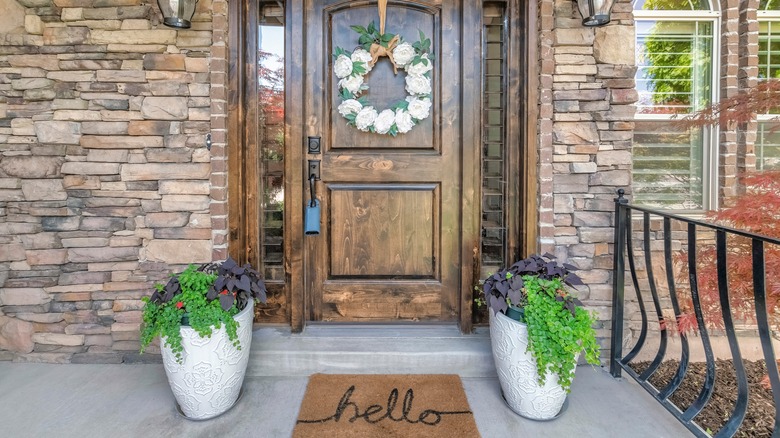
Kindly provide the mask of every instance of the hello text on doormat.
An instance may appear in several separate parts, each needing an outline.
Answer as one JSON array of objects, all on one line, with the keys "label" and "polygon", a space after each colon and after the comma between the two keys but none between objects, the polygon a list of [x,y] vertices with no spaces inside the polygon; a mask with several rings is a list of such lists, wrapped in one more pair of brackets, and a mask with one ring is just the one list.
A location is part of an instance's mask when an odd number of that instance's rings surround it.
[{"label": "hello text on doormat", "polygon": [[404,437],[415,436],[452,438],[457,437],[480,437],[459,377],[455,375],[337,375],[315,374],[310,379],[293,434],[294,438],[319,437]]}]

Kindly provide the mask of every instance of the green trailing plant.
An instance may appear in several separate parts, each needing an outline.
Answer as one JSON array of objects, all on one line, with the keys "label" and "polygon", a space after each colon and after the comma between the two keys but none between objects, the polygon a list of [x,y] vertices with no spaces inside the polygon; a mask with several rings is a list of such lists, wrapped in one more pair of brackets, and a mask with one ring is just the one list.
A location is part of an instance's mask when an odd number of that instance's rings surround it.
[{"label": "green trailing plant", "polygon": [[181,364],[183,347],[180,329],[184,325],[190,325],[201,337],[210,337],[214,330],[218,330],[224,325],[229,339],[237,349],[241,348],[237,333],[238,323],[233,317],[246,307],[251,299],[265,303],[267,294],[264,282],[257,271],[249,265],[239,266],[231,257],[219,264],[206,264],[199,267],[191,265],[178,275],[173,275],[165,285],[159,283],[155,285],[155,290],[150,297],[144,297],[143,322],[141,330],[141,353],[143,353],[150,343],[159,335],[166,346],[170,348],[179,363]]},{"label": "green trailing plant", "polygon": [[520,320],[527,325],[529,336],[529,349],[536,361],[540,384],[544,384],[547,371],[557,374],[562,387],[568,392],[574,375],[577,354],[584,351],[586,362],[598,366],[600,350],[593,327],[596,320],[595,315],[583,308],[582,304],[568,288],[584,284],[574,272],[577,268],[568,264],[558,264],[550,253],[543,256],[532,255],[490,276],[484,281],[482,290],[484,298],[478,298],[476,303],[489,306],[495,313],[505,313],[512,307],[522,310]]},{"label": "green trailing plant", "polygon": [[598,366],[600,349],[592,327],[595,323],[594,315],[581,307],[581,303],[567,291],[561,278],[543,279],[527,275],[523,277],[527,299],[524,309],[524,317],[528,328],[529,348],[536,360],[537,370],[540,377],[540,383],[544,383],[546,370],[556,374],[562,387],[568,392],[574,377],[577,355],[584,350],[586,362]]}]

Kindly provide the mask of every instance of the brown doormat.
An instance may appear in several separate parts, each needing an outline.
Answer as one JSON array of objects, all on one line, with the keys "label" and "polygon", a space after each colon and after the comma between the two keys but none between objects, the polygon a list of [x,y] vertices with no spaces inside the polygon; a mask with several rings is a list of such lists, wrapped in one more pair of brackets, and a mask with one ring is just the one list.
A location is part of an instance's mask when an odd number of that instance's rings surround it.
[{"label": "brown doormat", "polygon": [[339,375],[315,374],[310,378],[292,438],[394,437],[465,438],[480,437],[459,376],[455,375]]}]

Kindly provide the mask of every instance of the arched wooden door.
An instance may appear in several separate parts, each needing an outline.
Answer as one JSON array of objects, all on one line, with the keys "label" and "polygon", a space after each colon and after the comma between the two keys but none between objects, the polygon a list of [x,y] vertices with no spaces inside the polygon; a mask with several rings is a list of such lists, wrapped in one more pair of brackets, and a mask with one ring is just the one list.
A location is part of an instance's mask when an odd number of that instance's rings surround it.
[{"label": "arched wooden door", "polygon": [[[474,203],[475,175],[479,175],[478,127],[479,79],[472,83],[480,62],[480,9],[465,10],[462,1],[390,1],[387,11],[386,32],[401,35],[405,41],[417,42],[421,30],[431,41],[435,60],[432,75],[433,103],[430,116],[407,133],[394,136],[361,132],[348,125],[337,109],[341,101],[331,55],[337,46],[352,51],[358,44],[359,34],[349,27],[378,22],[377,3],[340,0],[306,0],[300,21],[301,39],[293,31],[293,55],[300,49],[299,64],[294,63],[292,76],[302,79],[302,89],[294,93],[301,101],[298,124],[288,134],[301,136],[303,149],[288,181],[300,188],[289,192],[300,198],[294,208],[291,233],[302,233],[292,240],[301,242],[301,258],[290,263],[292,277],[302,279],[303,295],[303,319],[311,321],[368,322],[419,321],[454,321],[470,312],[472,249],[478,241],[479,202]],[[368,102],[380,111],[406,96],[404,71],[394,75],[389,59],[383,57],[366,78]],[[318,161],[320,177],[315,190],[322,211],[320,235],[302,235],[304,206],[310,196],[307,177],[313,160]],[[320,137],[320,152],[315,154],[308,147],[308,137]],[[464,49],[464,44],[474,44],[473,50]]]}]

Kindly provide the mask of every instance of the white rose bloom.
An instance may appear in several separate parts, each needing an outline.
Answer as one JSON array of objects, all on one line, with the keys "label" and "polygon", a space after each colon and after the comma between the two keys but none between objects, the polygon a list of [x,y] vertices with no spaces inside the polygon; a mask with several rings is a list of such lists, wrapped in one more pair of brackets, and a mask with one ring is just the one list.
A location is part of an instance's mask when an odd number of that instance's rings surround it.
[{"label": "white rose bloom", "polygon": [[414,57],[416,55],[415,50],[409,42],[405,42],[398,45],[393,51],[393,57],[397,65],[402,67],[409,63]]},{"label": "white rose bloom", "polygon": [[339,112],[342,116],[346,116],[350,114],[355,114],[359,112],[363,108],[362,104],[358,101],[354,99],[349,99],[342,102],[338,107]]},{"label": "white rose bloom", "polygon": [[359,75],[355,75],[341,79],[338,84],[340,88],[347,89],[351,94],[356,95],[360,90],[363,83],[363,76]]},{"label": "white rose bloom", "polygon": [[405,69],[409,75],[414,75],[421,76],[433,69],[433,65],[431,60],[429,59],[427,54],[425,54],[421,57],[428,62],[423,61],[415,65],[410,63]]},{"label": "white rose bloom", "polygon": [[334,64],[334,72],[339,79],[344,78],[352,74],[353,67],[352,60],[347,56],[342,54],[337,57]]},{"label": "white rose bloom", "polygon": [[378,114],[376,110],[372,106],[368,106],[362,108],[358,113],[356,117],[356,127],[360,130],[365,132],[369,131],[369,127],[374,123],[377,118]]},{"label": "white rose bloom", "polygon": [[371,54],[367,51],[361,48],[357,48],[351,55],[351,60],[353,63],[358,62],[363,62],[367,73],[371,71],[372,67],[370,64],[372,58]]},{"label": "white rose bloom", "polygon": [[409,102],[407,110],[412,117],[417,120],[423,120],[429,116],[429,111],[431,106],[431,102],[429,98],[421,99],[414,97],[408,97],[407,100]]},{"label": "white rose bloom", "polygon": [[410,131],[413,127],[415,125],[409,112],[405,111],[401,109],[398,109],[395,114],[395,123],[399,133],[406,133]]},{"label": "white rose bloom", "polygon": [[390,129],[395,121],[395,113],[389,109],[385,109],[378,115],[374,123],[375,127],[377,133],[382,134],[386,134]]},{"label": "white rose bloom", "polygon": [[410,74],[406,76],[406,91],[411,94],[418,95],[426,95],[431,93],[431,84],[430,79],[424,76],[418,75],[414,75]]}]

